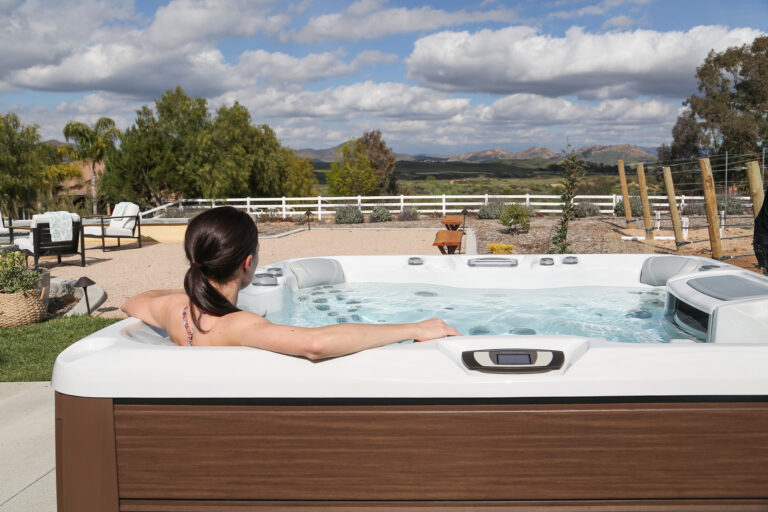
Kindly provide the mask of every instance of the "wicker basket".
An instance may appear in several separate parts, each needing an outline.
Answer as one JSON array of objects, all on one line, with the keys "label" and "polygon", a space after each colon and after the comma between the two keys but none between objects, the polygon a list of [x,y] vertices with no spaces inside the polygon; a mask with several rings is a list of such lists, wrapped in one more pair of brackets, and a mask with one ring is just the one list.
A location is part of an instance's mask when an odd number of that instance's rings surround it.
[{"label": "wicker basket", "polygon": [[40,291],[32,289],[22,293],[0,293],[0,327],[15,327],[40,322],[44,315],[45,311],[42,300],[45,290]]}]

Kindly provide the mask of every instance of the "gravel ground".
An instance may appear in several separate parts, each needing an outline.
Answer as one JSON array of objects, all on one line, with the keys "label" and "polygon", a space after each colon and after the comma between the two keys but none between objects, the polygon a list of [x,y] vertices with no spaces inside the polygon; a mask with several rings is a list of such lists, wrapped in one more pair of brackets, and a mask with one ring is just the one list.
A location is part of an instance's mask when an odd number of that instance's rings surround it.
[{"label": "gravel ground", "polygon": [[[437,254],[437,249],[431,245],[436,231],[443,228],[439,218],[430,217],[416,221],[338,225],[313,221],[310,230],[278,236],[302,228],[291,222],[266,222],[260,224],[260,264],[265,265],[285,258],[298,257],[367,254]],[[45,258],[40,265],[51,269],[52,277],[72,279],[87,275],[106,290],[109,299],[96,311],[97,315],[123,317],[118,307],[127,298],[148,289],[181,288],[187,264],[181,243],[145,243],[142,249],[130,244],[119,250],[102,252],[99,246],[86,246],[86,268],[80,267],[78,257],[65,257],[62,265],[56,264],[55,258]],[[648,253],[675,254],[675,241],[638,242],[621,240],[622,235],[640,236],[645,232],[641,229],[627,229],[625,220],[613,217],[595,217],[575,220],[569,225],[568,236],[572,254],[601,253]],[[501,226],[496,220],[467,216],[467,226],[475,232],[478,254],[489,254],[489,243],[506,243],[514,245],[518,254],[542,254],[548,252],[550,238],[559,217],[555,216],[539,216],[532,219],[530,231],[526,233]],[[751,237],[723,241],[724,255],[752,254]],[[710,244],[706,242],[683,246],[678,253],[710,257]],[[754,257],[732,259],[727,262],[756,271]],[[708,240],[707,229],[690,229],[689,240]],[[740,236],[751,233],[750,229],[728,228],[723,236]],[[705,225],[703,219],[691,218],[691,226]],[[672,235],[663,225],[659,235]]]}]

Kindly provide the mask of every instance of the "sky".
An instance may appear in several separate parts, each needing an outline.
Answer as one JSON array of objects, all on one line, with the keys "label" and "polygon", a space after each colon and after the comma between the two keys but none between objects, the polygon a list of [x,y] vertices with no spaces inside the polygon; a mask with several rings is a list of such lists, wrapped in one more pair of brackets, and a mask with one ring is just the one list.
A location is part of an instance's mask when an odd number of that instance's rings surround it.
[{"label": "sky", "polygon": [[14,112],[26,124],[38,124],[42,138],[63,140],[62,128],[71,119],[91,124],[104,115],[112,118],[122,130],[134,124],[137,109],[180,84],[189,95],[207,98],[211,112],[236,101],[248,108],[255,124],[269,124],[283,144],[293,148],[328,148],[377,128],[396,153],[456,154],[498,147],[512,152],[535,146],[559,149],[596,144],[629,144],[652,147],[671,141],[671,130],[686,98],[696,92],[695,71],[709,52],[746,44],[768,32],[768,0],[483,0],[473,1],[321,0],[172,0],[167,2],[104,0],[0,0],[0,113]]}]

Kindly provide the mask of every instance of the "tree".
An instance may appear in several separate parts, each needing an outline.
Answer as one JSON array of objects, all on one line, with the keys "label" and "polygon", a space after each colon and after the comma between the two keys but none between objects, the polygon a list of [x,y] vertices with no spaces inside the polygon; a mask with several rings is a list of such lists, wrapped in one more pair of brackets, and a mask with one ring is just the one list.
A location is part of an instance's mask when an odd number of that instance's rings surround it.
[{"label": "tree", "polygon": [[80,174],[78,168],[62,161],[62,153],[52,146],[41,143],[37,125],[23,125],[15,114],[0,115],[0,206],[5,215],[16,216],[19,206],[29,206],[51,194],[56,185],[63,180]]},{"label": "tree", "polygon": [[397,194],[397,185],[394,173],[396,161],[396,157],[392,151],[383,140],[379,130],[365,132],[362,137],[358,139],[364,145],[367,157],[376,176],[378,181],[378,193],[382,193],[392,195]]},{"label": "tree", "polygon": [[282,166],[283,172],[281,178],[281,195],[288,197],[305,197],[315,195],[316,193],[315,185],[317,184],[317,179],[314,173],[314,168],[311,159],[297,156],[293,150],[283,147],[281,157],[284,162]]},{"label": "tree", "polygon": [[331,168],[327,175],[330,194],[340,196],[367,195],[377,195],[379,188],[379,179],[374,171],[368,158],[365,146],[361,139],[347,141],[336,153],[336,160],[331,164]]},{"label": "tree", "polygon": [[562,150],[565,159],[558,163],[564,167],[564,174],[563,179],[564,191],[561,196],[563,202],[562,213],[551,239],[553,246],[549,251],[550,253],[563,254],[568,253],[570,245],[567,241],[567,234],[569,223],[574,217],[574,206],[573,201],[579,181],[585,174],[584,164],[574,149],[569,150],[571,151]]},{"label": "tree", "polygon": [[657,149],[658,163],[667,165],[678,162],[672,177],[678,191],[684,194],[701,194],[702,188],[697,160],[703,155],[701,128],[691,110],[687,110],[678,117],[672,131],[673,141],[669,147],[665,143]]},{"label": "tree", "polygon": [[104,198],[112,202],[128,200],[144,206],[158,206],[170,200],[177,190],[177,164],[170,135],[161,128],[151,109],[145,106],[138,111],[135,123],[122,135],[119,149],[112,149],[106,160],[105,170],[100,177],[98,188]]},{"label": "tree", "polygon": [[97,185],[98,178],[96,168],[97,164],[103,161],[108,152],[114,147],[114,142],[120,137],[120,131],[116,128],[113,120],[103,116],[91,127],[81,122],[69,121],[64,128],[64,136],[67,141],[73,140],[76,145],[72,151],[75,156],[85,161],[91,170],[91,188],[93,200],[93,214],[97,213]]},{"label": "tree", "polygon": [[768,79],[768,36],[757,37],[751,44],[738,47],[731,47],[719,53],[711,51],[702,65],[697,68],[698,95],[694,94],[685,101],[700,123],[701,134],[700,143],[714,155],[728,150],[732,154],[757,153],[768,141]]},{"label": "tree", "polygon": [[198,197],[203,193],[199,186],[201,182],[197,177],[200,163],[207,159],[198,145],[200,135],[210,129],[211,121],[206,99],[200,97],[192,98],[187,95],[180,85],[175,88],[165,92],[159,99],[155,100],[158,128],[164,133],[176,163],[176,168],[173,179],[170,184],[177,192],[186,197]]}]

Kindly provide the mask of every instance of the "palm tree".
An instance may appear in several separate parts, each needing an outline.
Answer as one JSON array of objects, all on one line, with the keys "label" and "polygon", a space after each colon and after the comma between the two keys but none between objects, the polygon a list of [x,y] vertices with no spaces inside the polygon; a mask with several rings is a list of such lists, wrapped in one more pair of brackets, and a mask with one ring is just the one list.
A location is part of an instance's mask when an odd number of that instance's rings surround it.
[{"label": "palm tree", "polygon": [[72,152],[91,166],[91,189],[93,200],[93,213],[97,214],[97,194],[96,185],[97,179],[96,168],[97,164],[103,161],[109,149],[113,148],[115,141],[121,136],[121,132],[116,128],[113,120],[103,116],[91,127],[84,123],[73,121],[68,122],[64,128],[63,132],[67,141],[72,140],[76,145]]}]

